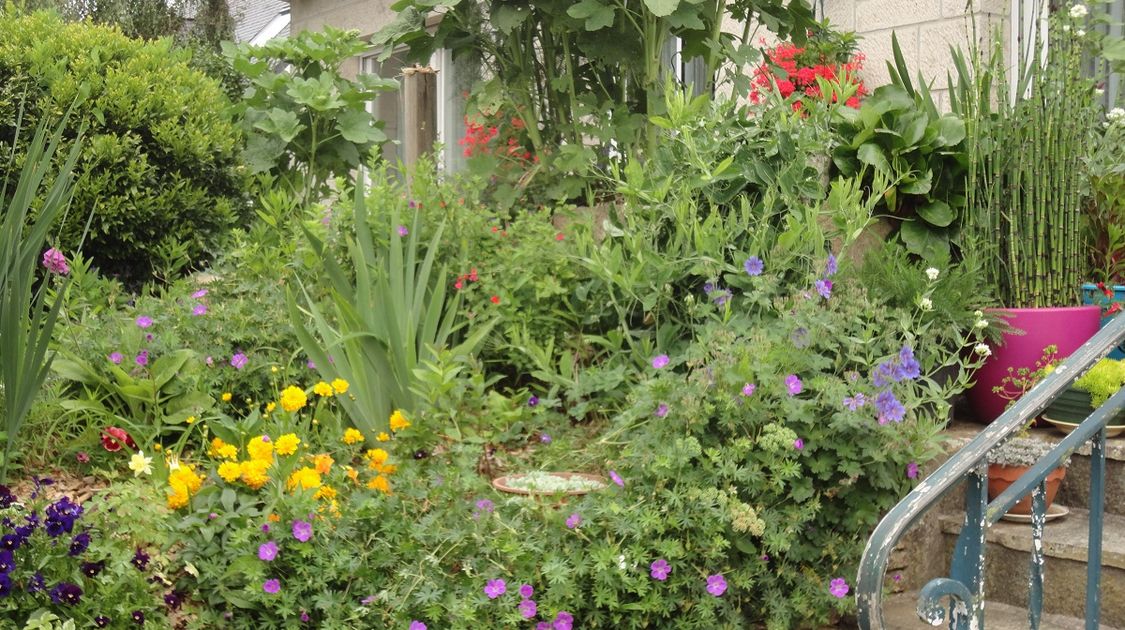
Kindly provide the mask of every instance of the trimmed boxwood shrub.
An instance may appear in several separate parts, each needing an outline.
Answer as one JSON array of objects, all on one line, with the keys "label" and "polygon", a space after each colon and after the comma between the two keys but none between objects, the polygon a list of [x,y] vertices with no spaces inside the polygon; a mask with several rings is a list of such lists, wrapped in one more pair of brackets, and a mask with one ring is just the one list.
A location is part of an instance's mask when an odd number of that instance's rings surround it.
[{"label": "trimmed boxwood shrub", "polygon": [[[101,271],[132,283],[150,279],[155,261],[174,252],[194,263],[207,258],[221,236],[244,219],[251,209],[242,201],[246,182],[240,160],[242,139],[228,98],[216,81],[189,67],[187,51],[174,50],[168,40],[146,41],[129,39],[117,29],[85,23],[66,24],[55,14],[44,12],[21,16],[0,10],[0,156],[9,154],[21,103],[25,103],[25,128],[44,116],[58,117],[78,102],[70,119],[70,138],[85,126],[85,142],[78,168],[78,183],[70,211],[57,233],[62,249],[77,247],[91,212],[92,219],[83,250]],[[8,180],[18,175],[25,138],[20,138],[15,164],[0,163],[0,179]]]}]

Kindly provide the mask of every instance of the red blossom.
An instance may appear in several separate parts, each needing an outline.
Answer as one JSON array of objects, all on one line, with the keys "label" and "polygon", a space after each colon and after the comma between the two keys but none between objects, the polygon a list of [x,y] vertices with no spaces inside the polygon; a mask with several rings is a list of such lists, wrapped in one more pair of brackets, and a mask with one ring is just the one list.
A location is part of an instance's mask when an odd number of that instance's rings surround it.
[{"label": "red blossom", "polygon": [[103,430],[101,440],[106,451],[111,452],[115,452],[120,451],[124,445],[131,449],[136,449],[137,446],[132,437],[124,430],[118,427],[110,426]]},{"label": "red blossom", "polygon": [[489,300],[494,304],[499,304],[500,302],[500,297],[496,295],[492,295]]},{"label": "red blossom", "polygon": [[556,241],[560,241],[564,240],[565,237],[564,233],[560,232],[556,234],[555,239]]}]

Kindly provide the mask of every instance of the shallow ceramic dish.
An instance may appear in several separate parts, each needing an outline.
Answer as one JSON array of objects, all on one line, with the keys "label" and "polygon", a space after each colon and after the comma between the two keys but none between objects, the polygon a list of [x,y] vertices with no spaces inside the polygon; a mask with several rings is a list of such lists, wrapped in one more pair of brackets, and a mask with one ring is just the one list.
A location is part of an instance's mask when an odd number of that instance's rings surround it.
[{"label": "shallow ceramic dish", "polygon": [[[1056,504],[1053,504],[1048,508],[1045,520],[1048,522],[1067,516],[1070,512],[1068,507]],[[1032,523],[1032,515],[1016,514],[1009,513],[1001,517],[1002,520],[1021,523]]]},{"label": "shallow ceramic dish", "polygon": [[[1068,434],[1080,425],[1078,423],[1072,423],[1059,420],[1055,420],[1043,414],[1041,418],[1062,432]],[[1125,433],[1125,425],[1108,425],[1106,429],[1107,438],[1113,438]]]}]

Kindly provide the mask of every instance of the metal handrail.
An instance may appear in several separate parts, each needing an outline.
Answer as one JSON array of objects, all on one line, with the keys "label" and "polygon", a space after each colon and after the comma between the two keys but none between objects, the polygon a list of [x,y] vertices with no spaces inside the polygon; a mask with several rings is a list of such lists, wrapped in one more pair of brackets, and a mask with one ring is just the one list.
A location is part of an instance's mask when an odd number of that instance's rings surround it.
[{"label": "metal handrail", "polygon": [[1105,425],[1125,407],[1125,387],[1109,399],[992,503],[987,500],[987,453],[1026,426],[1081,375],[1125,339],[1125,317],[1116,317],[1054,370],[909,493],[882,519],[869,539],[859,567],[856,592],[859,625],[862,630],[882,630],[886,627],[882,608],[885,577],[890,554],[907,531],[962,480],[967,480],[965,520],[952,557],[950,576],[934,579],[921,589],[918,605],[918,616],[932,625],[941,625],[948,615],[942,600],[949,597],[949,627],[954,630],[984,630],[983,590],[984,532],[1031,490],[1033,501],[1032,534],[1035,541],[1031,566],[1029,619],[1031,628],[1038,628],[1042,602],[1042,535],[1046,512],[1045,477],[1087,441],[1094,439],[1091,455],[1090,542],[1088,557],[1086,628],[1098,629],[1102,514],[1104,510]]}]

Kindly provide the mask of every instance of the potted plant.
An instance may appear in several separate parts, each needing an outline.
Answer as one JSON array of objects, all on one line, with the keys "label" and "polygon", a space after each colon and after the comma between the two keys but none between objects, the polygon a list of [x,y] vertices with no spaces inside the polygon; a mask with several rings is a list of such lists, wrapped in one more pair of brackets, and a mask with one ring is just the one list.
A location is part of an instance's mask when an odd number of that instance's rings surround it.
[{"label": "potted plant", "polygon": [[[1094,149],[1084,163],[1088,171],[1091,193],[1086,209],[1086,229],[1091,248],[1091,264],[1094,276],[1100,282],[1083,284],[1082,291],[1084,303],[1100,305],[1104,309],[1101,322],[1103,326],[1120,310],[1125,298],[1125,109],[1115,108],[1107,113],[1100,133],[1095,136]],[[1125,350],[1119,347],[1108,356],[1113,359],[1125,359]]]},{"label": "potted plant", "polygon": [[[1080,306],[1079,285],[1089,276],[1087,235],[1082,231],[1086,171],[1084,159],[1090,152],[1094,128],[1098,120],[1094,81],[1084,73],[1084,56],[1097,42],[1097,35],[1084,33],[1085,6],[1080,11],[1056,10],[1049,19],[1050,43],[1009,81],[1005,75],[999,38],[988,63],[973,62],[972,81],[963,76],[954,99],[968,126],[969,158],[964,246],[987,263],[985,270],[1004,307],[1000,314],[1011,327],[977,375],[977,385],[968,393],[979,422],[990,422],[1003,412],[1006,400],[994,392],[1009,371],[1033,365],[1045,346],[1054,345],[1061,357],[1068,356],[1097,331],[1101,314],[1098,305]],[[1035,51],[1044,45],[1040,39],[1031,48]]]},{"label": "potted plant", "polygon": [[567,495],[572,496],[583,495],[603,489],[607,486],[607,480],[602,476],[573,472],[552,472],[534,471],[525,473],[517,473],[498,477],[492,481],[493,487],[502,492],[532,496],[542,496]]},{"label": "potted plant", "polygon": [[[993,500],[1024,474],[1033,465],[1048,453],[1053,448],[1051,443],[1021,434],[1000,445],[989,453],[988,486],[989,499]],[[1049,510],[1064,478],[1069,462],[1069,458],[1046,477],[1046,505]],[[1030,493],[1009,510],[1008,514],[1029,515],[1032,510],[1032,501]]]},{"label": "potted plant", "polygon": [[[1048,406],[1042,415],[1045,420],[1062,431],[1068,433],[1076,427],[1125,384],[1125,360],[1107,359],[1100,361]],[[1125,413],[1122,413],[1107,426],[1107,435],[1116,436],[1125,431]]]}]

